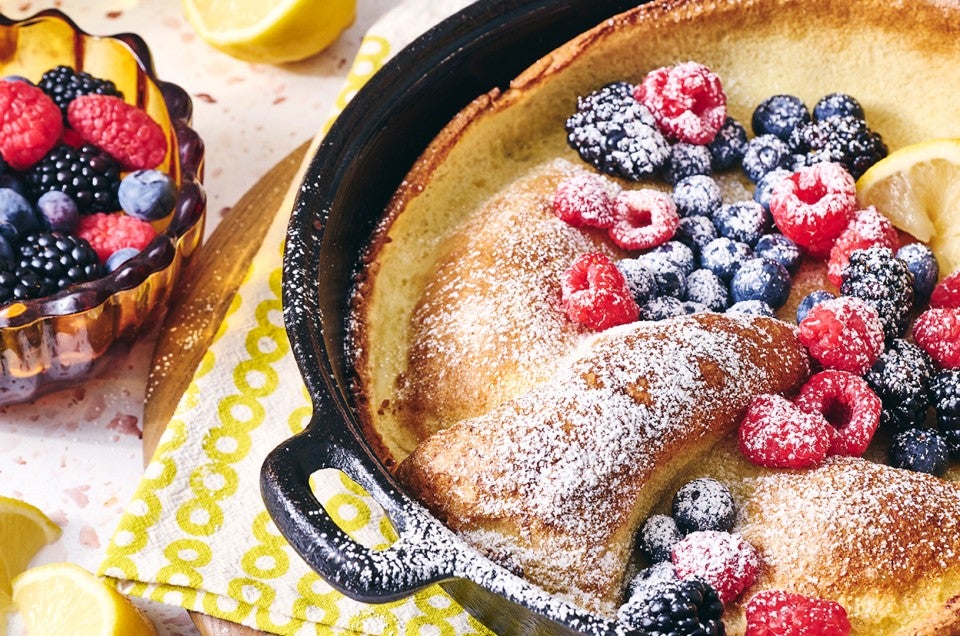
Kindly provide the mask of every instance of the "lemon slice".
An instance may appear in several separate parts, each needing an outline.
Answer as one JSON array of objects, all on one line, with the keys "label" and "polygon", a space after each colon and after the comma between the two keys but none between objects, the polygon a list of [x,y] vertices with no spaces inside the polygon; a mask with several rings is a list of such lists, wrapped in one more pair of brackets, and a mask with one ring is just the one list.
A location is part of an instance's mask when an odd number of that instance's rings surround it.
[{"label": "lemon slice", "polygon": [[26,570],[13,580],[13,600],[24,620],[28,633],[34,636],[44,636],[58,634],[74,634],[80,636],[145,636],[156,635],[156,631],[149,619],[127,598],[111,587],[106,582],[79,566],[69,563],[52,563]]},{"label": "lemon slice", "polygon": [[331,44],[355,19],[356,0],[181,0],[187,18],[201,38],[214,47],[244,61],[276,64],[300,60],[319,52]]},{"label": "lemon slice", "polygon": [[857,182],[858,199],[863,206],[874,205],[900,229],[929,244],[940,262],[940,275],[946,275],[956,270],[960,264],[960,139],[937,139],[913,144],[899,149],[877,163],[864,173]]},{"label": "lemon slice", "polygon": [[0,496],[0,613],[10,608],[11,579],[23,571],[36,553],[44,546],[57,540],[61,534],[61,529],[36,507],[17,499]]}]

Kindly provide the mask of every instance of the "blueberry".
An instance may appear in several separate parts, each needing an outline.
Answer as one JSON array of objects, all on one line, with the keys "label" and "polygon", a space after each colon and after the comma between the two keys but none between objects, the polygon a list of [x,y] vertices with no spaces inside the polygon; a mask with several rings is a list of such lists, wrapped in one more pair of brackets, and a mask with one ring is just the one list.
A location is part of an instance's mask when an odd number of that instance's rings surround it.
[{"label": "blueberry", "polygon": [[641,570],[630,580],[627,590],[626,598],[631,599],[634,595],[647,593],[651,587],[654,587],[664,582],[675,582],[679,580],[677,576],[675,568],[670,560],[669,554],[667,560],[659,561],[648,567]]},{"label": "blueberry", "polygon": [[772,233],[762,236],[753,247],[756,256],[776,261],[782,264],[791,274],[795,274],[801,262],[801,251],[794,242],[782,234],[778,233]]},{"label": "blueberry", "polygon": [[42,222],[51,230],[72,233],[75,229],[79,220],[79,212],[76,204],[70,196],[58,190],[52,190],[41,195],[37,202],[37,208]]},{"label": "blueberry", "polygon": [[681,180],[674,186],[672,197],[677,208],[678,214],[682,217],[698,215],[711,216],[722,203],[722,193],[720,187],[714,179],[707,175],[692,175]]},{"label": "blueberry", "polygon": [[162,219],[172,212],[177,200],[177,189],[171,178],[163,172],[156,170],[148,169],[134,171],[122,179],[118,191],[118,199],[124,212],[136,218],[147,221],[152,221]]},{"label": "blueberry", "polygon": [[682,299],[686,291],[685,276],[682,268],[678,265],[666,254],[652,252],[648,252],[637,258],[653,273],[657,288],[657,296],[669,296]]},{"label": "blueberry", "polygon": [[16,259],[17,253],[9,241],[0,232],[0,270],[2,270],[4,265],[13,268],[16,264]]},{"label": "blueberry", "polygon": [[796,314],[796,318],[798,325],[805,318],[811,309],[822,301],[835,298],[834,294],[825,290],[817,290],[810,293],[803,298],[798,305]]},{"label": "blueberry", "polygon": [[672,262],[680,268],[684,276],[689,275],[696,267],[695,257],[691,248],[685,244],[679,241],[669,241],[651,249],[648,254],[661,254],[665,256]]},{"label": "blueberry", "polygon": [[683,311],[685,315],[690,315],[700,313],[705,313],[710,311],[709,307],[699,302],[688,300],[682,301]]},{"label": "blueberry", "polygon": [[927,304],[931,293],[939,278],[939,265],[935,255],[930,248],[921,243],[913,243],[900,247],[895,256],[906,263],[909,271],[913,274],[914,282],[914,306],[919,307]]},{"label": "blueberry", "polygon": [[682,142],[677,142],[671,147],[669,156],[663,166],[662,175],[665,181],[671,185],[675,185],[685,178],[695,175],[709,175],[711,171],[711,160],[709,152],[705,146]]},{"label": "blueberry", "polygon": [[798,98],[793,95],[773,95],[759,104],[754,111],[751,122],[754,133],[758,136],[770,134],[786,141],[794,129],[810,121],[810,115],[804,103]]},{"label": "blueberry", "polygon": [[725,313],[732,314],[755,315],[759,316],[774,317],[775,313],[772,307],[760,300],[747,300],[737,302],[731,305]]},{"label": "blueberry", "polygon": [[27,192],[21,180],[15,175],[7,173],[9,174],[0,174],[0,188],[8,188],[25,197],[27,196]]},{"label": "blueberry", "polygon": [[639,539],[640,547],[653,564],[670,561],[672,549],[682,538],[681,532],[673,517],[661,514],[649,516],[641,529]]},{"label": "blueberry", "polygon": [[686,312],[682,302],[677,298],[671,296],[655,297],[640,307],[639,320],[654,321],[667,319],[672,317],[685,315]]},{"label": "blueberry", "polygon": [[640,260],[629,258],[627,259],[622,259],[615,264],[626,280],[627,286],[638,305],[642,305],[657,294],[657,285],[656,280],[653,274]]},{"label": "blueberry", "polygon": [[767,134],[751,139],[747,145],[741,163],[744,172],[749,179],[756,183],[765,175],[778,168],[787,169],[793,169],[797,162],[797,158],[785,142],[774,135]]},{"label": "blueberry", "polygon": [[699,215],[680,218],[679,226],[674,238],[691,248],[699,258],[703,248],[718,236],[716,229],[710,217]]},{"label": "blueberry", "polygon": [[115,251],[108,258],[105,264],[108,272],[112,272],[119,268],[126,261],[140,253],[140,250],[130,247],[126,247]]},{"label": "blueberry", "polygon": [[949,460],[949,448],[947,442],[937,431],[926,429],[911,428],[898,433],[893,436],[889,452],[890,464],[895,467],[940,476],[946,472]]},{"label": "blueberry", "polygon": [[711,156],[713,171],[719,171],[727,170],[739,165],[747,144],[747,132],[743,125],[728,116],[715,137],[707,146]]},{"label": "blueberry", "polygon": [[735,241],[741,242],[753,247],[765,233],[769,231],[773,223],[770,213],[758,203],[752,200],[746,200],[728,204],[722,205],[713,216],[714,223],[720,235]]},{"label": "blueberry", "polygon": [[789,273],[784,266],[777,262],[766,258],[755,258],[746,262],[738,269],[730,283],[731,295],[734,302],[749,300],[761,300],[775,309],[783,305],[789,296],[791,285],[791,281]]},{"label": "blueberry", "polygon": [[753,199],[769,211],[770,198],[774,188],[781,180],[793,174],[790,170],[783,168],[777,168],[762,176],[756,185],[753,196]]},{"label": "blueberry", "polygon": [[729,282],[742,264],[753,257],[752,249],[746,244],[723,237],[719,237],[706,245],[701,252],[701,266],[715,273],[723,282]]},{"label": "blueberry", "polygon": [[22,195],[9,188],[0,188],[0,234],[15,244],[18,238],[40,230],[40,222],[31,205]]},{"label": "blueberry", "polygon": [[721,312],[725,310],[729,304],[729,295],[727,287],[719,277],[708,269],[697,269],[687,276],[687,300],[704,305],[711,311]]},{"label": "blueberry", "polygon": [[864,110],[857,100],[849,95],[841,93],[833,93],[823,97],[815,106],[813,112],[813,118],[817,121],[836,116],[851,116],[860,119],[864,119],[865,115]]},{"label": "blueberry", "polygon": [[717,480],[709,478],[698,478],[686,483],[675,494],[672,504],[672,514],[678,528],[685,534],[697,531],[714,531],[725,532],[731,529],[735,520],[736,511],[733,499],[729,490]]}]

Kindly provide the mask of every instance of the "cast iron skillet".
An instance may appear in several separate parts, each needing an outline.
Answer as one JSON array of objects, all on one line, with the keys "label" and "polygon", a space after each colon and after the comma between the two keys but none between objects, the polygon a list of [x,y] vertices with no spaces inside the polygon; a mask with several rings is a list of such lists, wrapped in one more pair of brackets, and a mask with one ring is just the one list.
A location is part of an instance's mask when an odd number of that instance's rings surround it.
[{"label": "cast iron skillet", "polygon": [[[263,463],[261,487],[266,506],[281,532],[305,561],[339,591],[368,604],[395,600],[438,581],[470,612],[498,634],[617,634],[622,628],[558,600],[485,559],[407,496],[371,451],[361,433],[352,405],[344,343],[348,294],[363,251],[394,190],[427,144],[463,106],[495,86],[505,88],[511,79],[550,50],[601,21],[638,3],[624,0],[486,0],[474,4],[430,30],[393,58],[353,99],[326,136],[305,175],[287,231],[283,287],[284,318],[289,339],[313,402],[314,414],[306,430],[275,448]],[[383,507],[402,538],[390,548],[375,553],[354,542],[336,526],[309,490],[308,475],[321,468],[340,469],[365,488]]]}]

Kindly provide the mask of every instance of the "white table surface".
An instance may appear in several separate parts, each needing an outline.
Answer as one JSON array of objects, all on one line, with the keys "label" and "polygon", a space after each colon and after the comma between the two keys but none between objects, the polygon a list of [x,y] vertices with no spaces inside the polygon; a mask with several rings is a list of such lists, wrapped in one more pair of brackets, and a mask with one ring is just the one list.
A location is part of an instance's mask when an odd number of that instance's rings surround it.
[{"label": "white table surface", "polygon": [[[176,0],[0,0],[0,12],[11,18],[23,18],[48,7],[66,11],[82,29],[95,34],[137,32],[150,46],[159,78],[181,84],[194,99],[194,126],[206,144],[207,234],[220,223],[230,223],[230,208],[275,164],[319,130],[325,122],[366,29],[398,0],[358,0],[356,21],[331,48],[306,61],[283,66],[253,65],[230,58],[205,44],[194,33]],[[62,539],[43,550],[31,564],[68,560],[95,572],[124,507],[133,493],[142,472],[141,430],[144,392],[154,337],[145,337],[126,355],[120,356],[105,375],[27,404],[0,407],[0,494],[21,498],[42,509],[64,529]],[[196,630],[183,610],[141,603],[162,635],[195,634]],[[15,617],[10,624],[10,635],[22,633],[22,626]]]}]

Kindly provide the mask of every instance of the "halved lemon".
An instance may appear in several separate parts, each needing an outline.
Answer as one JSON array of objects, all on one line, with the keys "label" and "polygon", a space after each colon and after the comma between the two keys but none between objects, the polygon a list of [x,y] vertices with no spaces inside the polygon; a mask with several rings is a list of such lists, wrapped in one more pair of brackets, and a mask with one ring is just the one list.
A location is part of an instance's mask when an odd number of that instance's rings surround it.
[{"label": "halved lemon", "polygon": [[156,636],[156,630],[147,617],[127,598],[111,587],[103,580],[77,565],[69,563],[51,563],[26,570],[13,580],[13,600],[23,619],[29,634],[33,636],[45,636],[57,634],[74,634],[84,636]]},{"label": "halved lemon", "polygon": [[61,529],[40,510],[34,506],[18,499],[0,496],[0,613],[10,608],[11,579],[25,570],[32,557],[44,546],[57,540],[61,534]]},{"label": "halved lemon", "polygon": [[960,267],[960,139],[938,139],[913,144],[899,149],[877,163],[864,173],[857,182],[858,199],[862,205],[874,205],[900,229],[929,244],[940,262],[941,275],[947,275]]},{"label": "halved lemon", "polygon": [[201,38],[214,47],[232,56],[246,61],[273,64],[297,61],[318,53],[332,43],[355,19],[356,0],[181,0],[187,18]]}]

